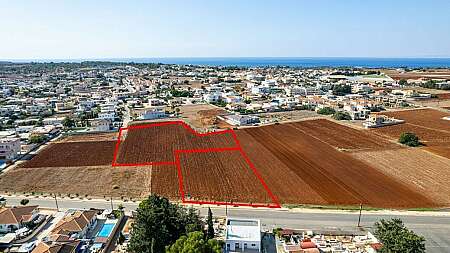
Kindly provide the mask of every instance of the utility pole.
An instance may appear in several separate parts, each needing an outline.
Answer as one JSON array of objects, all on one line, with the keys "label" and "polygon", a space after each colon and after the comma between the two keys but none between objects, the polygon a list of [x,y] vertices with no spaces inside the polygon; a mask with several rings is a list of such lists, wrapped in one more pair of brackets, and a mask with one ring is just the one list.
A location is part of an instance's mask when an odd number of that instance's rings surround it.
[{"label": "utility pole", "polygon": [[360,204],[360,208],[359,212],[358,223],[357,227],[360,227],[361,216],[362,212],[362,208],[363,206],[361,202]]},{"label": "utility pole", "polygon": [[54,197],[57,210],[58,212],[59,210],[59,206],[58,205],[56,193],[55,192]]},{"label": "utility pole", "polygon": [[112,194],[110,197],[111,211],[115,210],[113,209],[113,205]]}]

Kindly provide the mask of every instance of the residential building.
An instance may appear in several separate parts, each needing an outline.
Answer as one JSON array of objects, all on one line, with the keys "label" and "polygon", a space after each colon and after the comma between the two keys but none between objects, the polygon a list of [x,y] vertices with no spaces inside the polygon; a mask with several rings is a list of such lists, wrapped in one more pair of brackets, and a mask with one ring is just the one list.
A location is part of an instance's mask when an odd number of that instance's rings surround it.
[{"label": "residential building", "polygon": [[78,210],[68,214],[59,222],[55,226],[51,232],[51,234],[56,235],[66,235],[72,238],[76,238],[81,239],[85,238],[86,235],[89,230],[95,227],[97,220],[97,214],[95,211],[87,210]]},{"label": "residential building", "polygon": [[16,158],[19,153],[21,149],[20,139],[18,138],[5,137],[0,139],[0,160],[12,160]]},{"label": "residential building", "polygon": [[82,245],[80,241],[70,240],[72,241],[56,242],[51,241],[45,242],[40,242],[34,249],[31,253],[76,253],[80,252],[80,246]]},{"label": "residential building", "polygon": [[103,119],[93,119],[91,120],[90,121],[91,126],[90,130],[92,131],[99,132],[109,131],[111,126],[111,122],[109,120]]},{"label": "residential building", "polygon": [[260,122],[259,117],[255,116],[245,115],[227,115],[229,116],[225,116],[227,123],[237,126],[248,125],[254,124]]},{"label": "residential building", "polygon": [[226,233],[225,252],[261,252],[261,227],[260,220],[252,219],[228,218],[226,222]]},{"label": "residential building", "polygon": [[8,233],[13,232],[25,226],[26,223],[33,221],[37,217],[38,213],[38,206],[17,206],[19,207],[0,208],[0,233]]},{"label": "residential building", "polygon": [[150,120],[163,118],[167,117],[167,115],[164,110],[164,107],[151,107],[153,108],[149,108],[139,109],[135,110],[136,115],[138,119],[145,120]]}]

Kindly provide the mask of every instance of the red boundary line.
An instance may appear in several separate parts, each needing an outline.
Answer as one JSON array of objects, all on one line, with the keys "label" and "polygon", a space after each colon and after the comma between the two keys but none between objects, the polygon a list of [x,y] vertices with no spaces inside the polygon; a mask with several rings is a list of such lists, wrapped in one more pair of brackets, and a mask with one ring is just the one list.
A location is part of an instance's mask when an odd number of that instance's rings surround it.
[{"label": "red boundary line", "polygon": [[[178,174],[179,186],[179,191],[183,203],[194,204],[229,205],[234,206],[261,207],[277,208],[281,208],[280,203],[276,197],[271,191],[256,168],[242,148],[242,147],[234,130],[230,129],[219,131],[203,133],[199,133],[183,121],[166,121],[162,122],[139,125],[132,125],[124,128],[120,128],[117,142],[115,147],[112,165],[113,167],[134,166],[163,165],[176,165]],[[181,169],[181,164],[179,156],[179,153],[193,153],[216,152],[223,152],[225,151],[240,151],[240,153],[254,174],[258,179],[266,191],[269,195],[273,202],[268,204],[239,203],[215,201],[200,201],[186,200],[183,185],[183,177]],[[220,148],[194,149],[182,150],[174,150],[175,161],[144,162],[144,163],[116,163],[119,146],[121,142],[121,138],[123,130],[140,129],[160,126],[164,126],[166,125],[181,125],[193,134],[197,136],[204,136],[229,133],[231,134],[236,144],[236,147]]]}]

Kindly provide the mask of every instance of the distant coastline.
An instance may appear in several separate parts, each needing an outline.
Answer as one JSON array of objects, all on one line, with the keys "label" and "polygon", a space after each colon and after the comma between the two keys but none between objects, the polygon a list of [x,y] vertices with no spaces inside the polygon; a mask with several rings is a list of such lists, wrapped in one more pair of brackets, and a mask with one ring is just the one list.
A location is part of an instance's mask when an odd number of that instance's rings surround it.
[{"label": "distant coastline", "polygon": [[259,67],[274,66],[305,67],[353,67],[376,68],[399,68],[403,67],[412,68],[450,68],[450,58],[373,58],[363,57],[359,58],[355,57],[268,57],[168,57],[166,58],[120,58],[86,59],[59,59],[23,60],[0,60],[1,63],[10,62],[16,63],[39,62],[71,62],[94,61],[126,62],[145,63],[158,63],[169,64],[192,65],[217,66]]}]

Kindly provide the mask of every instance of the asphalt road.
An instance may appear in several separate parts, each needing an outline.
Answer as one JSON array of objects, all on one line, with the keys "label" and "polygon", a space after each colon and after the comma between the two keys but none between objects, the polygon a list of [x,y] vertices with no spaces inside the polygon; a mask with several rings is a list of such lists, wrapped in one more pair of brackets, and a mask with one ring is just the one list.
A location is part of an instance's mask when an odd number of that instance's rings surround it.
[{"label": "asphalt road", "polygon": [[[235,208],[227,208],[228,216],[247,218],[255,218],[260,219],[264,230],[270,230],[277,227],[318,230],[319,229],[334,229],[339,228],[345,230],[352,230],[356,229],[358,218],[358,212],[353,212],[310,210],[295,212],[283,209]],[[363,212],[361,220],[361,226],[370,229],[376,221],[383,219],[398,218],[402,219],[408,228],[425,237],[426,239],[427,252],[438,253],[446,253],[450,252],[450,215],[436,212],[432,213],[401,213],[389,212]],[[81,200],[64,198],[66,199],[58,199],[58,205],[60,209],[94,208],[111,209],[111,203],[106,200]],[[38,205],[43,208],[56,208],[56,204],[54,199],[46,198],[30,198],[30,205]],[[112,201],[114,206],[121,204],[129,211],[136,209],[138,204],[133,202]],[[7,200],[7,205],[19,205],[20,200],[24,197],[12,197],[4,196]],[[215,216],[225,216],[226,211],[225,207],[213,207],[211,208]],[[207,212],[207,207],[195,207],[200,210],[200,214],[206,216]]]}]

